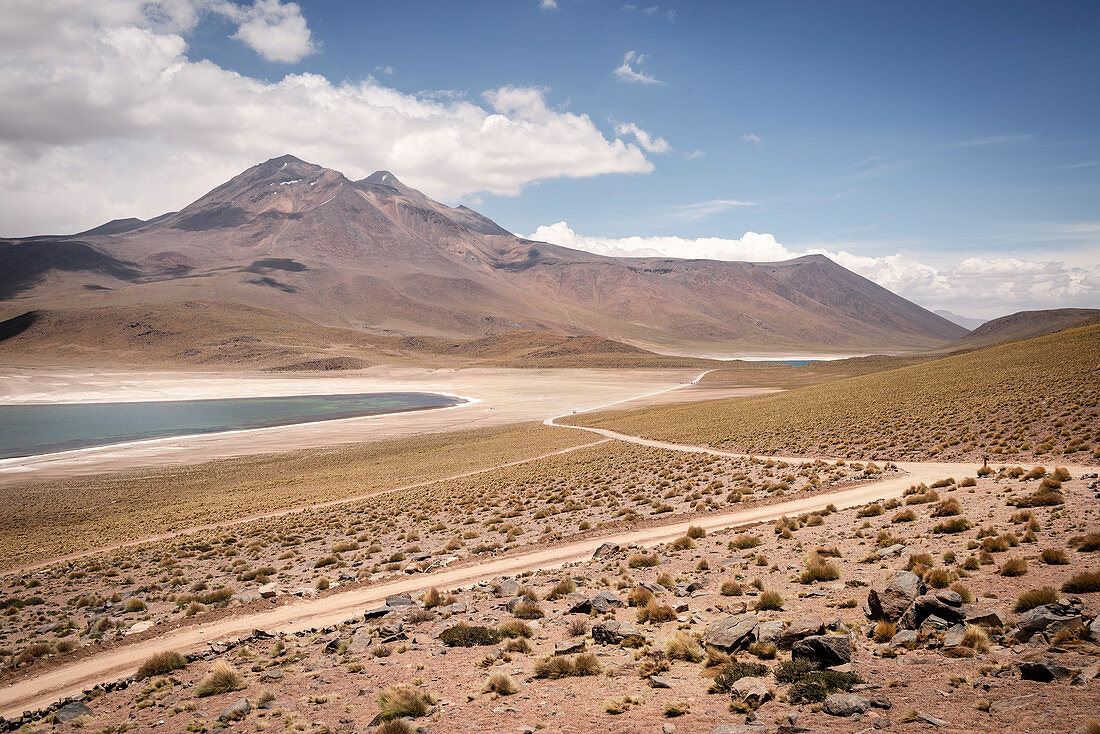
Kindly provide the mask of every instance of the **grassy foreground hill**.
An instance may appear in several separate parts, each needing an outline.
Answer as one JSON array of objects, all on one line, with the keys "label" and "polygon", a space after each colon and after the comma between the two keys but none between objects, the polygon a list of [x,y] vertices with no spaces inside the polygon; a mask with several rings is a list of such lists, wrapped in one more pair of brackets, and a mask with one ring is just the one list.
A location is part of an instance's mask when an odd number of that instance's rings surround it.
[{"label": "grassy foreground hill", "polygon": [[571,422],[660,439],[756,453],[789,453],[888,459],[979,459],[987,455],[994,462],[1050,461],[1059,455],[1078,463],[1100,463],[1100,407],[1097,387],[1100,383],[1100,324],[1091,324],[1032,339],[904,367],[763,396],[574,417]]}]

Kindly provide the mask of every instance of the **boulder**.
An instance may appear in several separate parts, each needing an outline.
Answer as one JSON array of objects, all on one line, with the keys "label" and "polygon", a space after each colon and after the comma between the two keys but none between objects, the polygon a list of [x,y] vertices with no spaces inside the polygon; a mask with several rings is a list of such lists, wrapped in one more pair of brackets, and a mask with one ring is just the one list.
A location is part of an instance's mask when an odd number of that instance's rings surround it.
[{"label": "boulder", "polygon": [[957,607],[961,607],[963,603],[962,597],[958,592],[948,589],[944,589],[936,592],[936,598],[949,606]]},{"label": "boulder", "polygon": [[63,723],[70,723],[81,716],[92,715],[92,709],[80,701],[73,701],[62,706],[53,713],[57,721]]},{"label": "boulder", "polygon": [[669,689],[672,687],[670,681],[662,676],[653,675],[648,678],[649,686],[656,689]]},{"label": "boulder", "polygon": [[965,618],[965,622],[969,624],[1003,628],[1007,621],[1002,613],[991,609],[978,607],[971,605],[964,606]]},{"label": "boulder", "polygon": [[218,718],[219,722],[236,721],[242,719],[250,713],[251,707],[247,698],[242,698],[237,701],[222,711]]},{"label": "boulder", "polygon": [[620,547],[617,543],[605,542],[597,548],[593,555],[593,559],[603,558],[614,554],[619,551]]},{"label": "boulder", "polygon": [[783,647],[789,647],[795,642],[808,636],[821,634],[824,630],[824,623],[820,618],[808,616],[793,621],[787,628],[783,630],[780,636],[780,645]]},{"label": "boulder", "polygon": [[851,644],[847,635],[819,635],[807,637],[792,646],[792,660],[805,659],[815,661],[821,668],[839,666],[851,661]]},{"label": "boulder", "polygon": [[917,633],[912,630],[900,630],[889,640],[888,645],[891,648],[906,647],[914,647],[920,642]]},{"label": "boulder", "polygon": [[823,704],[823,711],[831,716],[846,717],[866,712],[870,708],[871,704],[869,700],[853,694],[837,693],[827,697]]},{"label": "boulder", "polygon": [[766,683],[765,679],[757,677],[743,677],[734,682],[731,687],[731,694],[733,702],[743,702],[754,708],[771,699],[771,694]]},{"label": "boulder", "polygon": [[925,618],[921,623],[919,627],[919,631],[927,635],[936,632],[946,631],[952,627],[952,623],[934,614]]},{"label": "boulder", "polygon": [[596,625],[592,629],[593,641],[598,644],[607,645],[618,645],[627,640],[644,641],[644,637],[634,625],[616,620],[607,620]]},{"label": "boulder", "polygon": [[391,596],[387,596],[385,602],[386,606],[393,608],[395,607],[408,606],[415,604],[410,595],[406,594],[407,595]]},{"label": "boulder", "polygon": [[259,587],[258,592],[261,598],[266,599],[274,598],[278,592],[278,586],[273,582],[271,583],[265,584]]},{"label": "boulder", "polygon": [[946,604],[934,595],[926,594],[915,598],[901,616],[898,624],[904,628],[913,629],[920,628],[921,624],[930,616],[936,616],[947,623],[952,624],[963,621],[965,614],[962,608]]},{"label": "boulder", "polygon": [[569,640],[560,641],[555,644],[555,654],[559,655],[566,654],[571,654],[581,652],[586,648],[583,639],[571,639]]},{"label": "boulder", "polygon": [[944,636],[943,643],[943,648],[952,648],[957,647],[962,644],[966,629],[966,625],[962,624],[957,624],[949,629]]},{"label": "boulder", "polygon": [[566,602],[570,605],[567,611],[570,614],[589,614],[591,611],[591,605],[587,596],[574,592],[566,595]]},{"label": "boulder", "polygon": [[1073,613],[1068,605],[1051,604],[1036,607],[1021,615],[1013,628],[1007,635],[1009,639],[1018,642],[1027,642],[1037,633],[1052,634],[1062,629],[1077,629],[1083,625],[1083,619],[1079,614]]},{"label": "boulder", "polygon": [[593,596],[589,601],[592,609],[600,613],[606,613],[611,611],[612,609],[624,606],[622,599],[612,592],[606,591],[602,591]]},{"label": "boulder", "polygon": [[515,597],[519,592],[521,585],[519,582],[513,579],[506,579],[500,583],[496,590],[497,595],[500,597]]},{"label": "boulder", "polygon": [[886,582],[872,587],[868,594],[868,607],[872,617],[893,620],[899,619],[904,612],[916,598],[925,593],[926,587],[917,575],[908,571],[899,571],[890,579]]},{"label": "boulder", "polygon": [[950,722],[928,714],[917,713],[914,720],[929,724],[933,726],[940,727],[948,726]]},{"label": "boulder", "polygon": [[754,633],[756,640],[761,643],[779,646],[781,635],[783,631],[783,622],[779,620],[760,622],[757,626]]},{"label": "boulder", "polygon": [[1072,676],[1072,671],[1050,660],[1045,659],[1020,663],[1019,667],[1022,680],[1032,680],[1042,682],[1051,682],[1057,679],[1064,679]]},{"label": "boulder", "polygon": [[704,645],[712,646],[727,651],[732,651],[747,643],[758,623],[758,617],[753,613],[744,613],[723,618],[711,623],[704,632],[701,641]]}]

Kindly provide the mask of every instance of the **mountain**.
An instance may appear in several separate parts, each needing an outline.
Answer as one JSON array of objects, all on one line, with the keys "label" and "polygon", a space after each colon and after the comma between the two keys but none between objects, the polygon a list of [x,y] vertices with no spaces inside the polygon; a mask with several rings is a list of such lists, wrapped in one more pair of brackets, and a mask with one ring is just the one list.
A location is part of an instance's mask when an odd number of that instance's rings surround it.
[{"label": "mountain", "polygon": [[422,335],[447,339],[467,339],[522,330],[570,335],[591,335],[661,351],[702,354],[743,349],[880,351],[934,348],[963,335],[965,330],[817,254],[780,263],[608,257],[519,238],[470,208],[442,206],[383,170],[359,181],[288,155],[255,165],[181,210],[148,220],[116,220],[79,234],[0,240],[0,320],[33,310],[65,312],[73,318],[93,318],[103,307],[165,308],[182,303],[229,304],[275,310],[319,325],[378,335]]},{"label": "mountain", "polygon": [[946,348],[950,350],[970,349],[1038,337],[1080,324],[1085,321],[1100,316],[1100,309],[1065,308],[1019,312],[988,321],[968,334],[948,344]]},{"label": "mountain", "polygon": [[968,330],[972,330],[977,328],[983,324],[985,320],[977,318],[968,317],[957,314],[947,310],[937,309],[932,312]]}]

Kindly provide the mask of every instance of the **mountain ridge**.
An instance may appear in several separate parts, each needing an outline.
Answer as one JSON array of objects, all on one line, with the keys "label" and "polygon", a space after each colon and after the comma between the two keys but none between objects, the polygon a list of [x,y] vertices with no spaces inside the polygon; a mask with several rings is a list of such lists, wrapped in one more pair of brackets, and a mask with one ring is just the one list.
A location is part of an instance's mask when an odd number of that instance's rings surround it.
[{"label": "mountain ridge", "polygon": [[383,170],[354,182],[338,172],[286,154],[252,166],[181,209],[148,220],[118,219],[74,235],[0,240],[0,263],[16,263],[0,276],[0,316],[7,318],[29,310],[192,301],[226,302],[280,310],[322,325],[371,333],[471,338],[520,330],[598,336],[647,348],[706,353],[714,348],[771,347],[778,349],[867,349],[912,350],[938,346],[965,334],[965,330],[818,255],[778,263],[758,263],[672,258],[614,258],[518,237],[467,206],[450,207],[434,201]]}]

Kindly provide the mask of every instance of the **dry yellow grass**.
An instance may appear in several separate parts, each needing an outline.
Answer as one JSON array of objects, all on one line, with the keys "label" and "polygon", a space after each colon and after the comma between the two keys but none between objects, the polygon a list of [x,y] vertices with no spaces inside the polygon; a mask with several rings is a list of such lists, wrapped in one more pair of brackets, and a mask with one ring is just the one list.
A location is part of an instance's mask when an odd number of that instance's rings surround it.
[{"label": "dry yellow grass", "polygon": [[335,448],[223,460],[190,466],[18,485],[0,490],[6,508],[0,520],[0,567],[10,567],[141,537],[256,514],[379,491],[525,459],[568,447],[591,443],[592,437],[534,424],[522,424],[517,426],[433,435]]},{"label": "dry yellow grass", "polygon": [[764,454],[773,453],[895,459],[973,459],[988,455],[991,461],[1026,461],[1054,455],[1070,455],[1075,463],[1100,461],[1100,415],[1096,403],[1095,385],[1100,384],[1100,325],[1091,325],[1033,339],[896,369],[770,395],[621,412],[577,416],[568,421],[669,441],[706,444],[721,448]]}]

